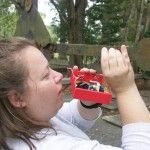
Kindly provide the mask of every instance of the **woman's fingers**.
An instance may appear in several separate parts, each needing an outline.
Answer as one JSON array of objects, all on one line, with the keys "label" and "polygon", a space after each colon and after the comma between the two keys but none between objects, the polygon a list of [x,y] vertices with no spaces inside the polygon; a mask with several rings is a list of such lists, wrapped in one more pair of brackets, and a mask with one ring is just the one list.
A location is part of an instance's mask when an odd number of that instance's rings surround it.
[{"label": "woman's fingers", "polygon": [[78,66],[74,66],[73,69],[78,69]]},{"label": "woman's fingers", "polygon": [[[113,48],[110,48],[108,51],[107,48],[103,48],[102,50],[101,59],[102,70],[103,74],[106,74],[104,75],[109,76],[111,73],[111,75],[115,75],[119,73],[124,72],[126,69],[124,61],[125,61],[124,58],[123,54],[120,51]],[[124,55],[126,55],[125,53]]]},{"label": "woman's fingers", "polygon": [[[127,89],[130,85],[134,83],[134,76],[131,64],[130,65],[130,60],[128,56],[127,50],[125,46],[122,46],[121,48],[121,52],[118,50],[114,50],[116,49],[111,48],[108,50],[105,48],[102,49],[101,60],[102,71],[104,75],[106,81],[111,87],[114,92],[117,93],[121,92]],[[127,80],[124,80],[125,79]]]},{"label": "woman's fingers", "polygon": [[125,65],[126,67],[124,60],[124,59],[121,52],[118,50],[116,50],[116,56],[118,67],[118,68],[123,69],[125,69]]},{"label": "woman's fingers", "polygon": [[[96,70],[93,69],[83,68],[79,71],[83,72],[87,72],[90,73],[88,72],[92,73],[96,73]],[[74,70],[75,69],[79,69],[78,66],[74,66],[73,69]]]},{"label": "woman's fingers", "polygon": [[79,71],[84,72],[89,72],[91,71],[87,68],[83,68]]},{"label": "woman's fingers", "polygon": [[130,60],[128,54],[127,49],[125,45],[122,45],[121,48],[121,52],[124,59],[125,65],[130,65]]},{"label": "woman's fingers", "polygon": [[79,71],[89,73],[96,73],[96,70],[93,69],[83,68]]},{"label": "woman's fingers", "polygon": [[90,73],[96,73],[96,70],[92,69],[88,69],[90,70]]},{"label": "woman's fingers", "polygon": [[133,71],[130,61],[130,58],[129,58],[127,49],[125,45],[122,45],[121,48],[122,55],[124,59],[125,65],[127,65],[130,71]]},{"label": "woman's fingers", "polygon": [[118,62],[117,61],[116,50],[114,48],[110,48],[109,51],[109,69],[111,73],[113,73],[117,71]]},{"label": "woman's fingers", "polygon": [[101,63],[102,71],[104,75],[108,75],[109,73],[109,65],[108,58],[109,54],[108,56],[108,51],[106,47],[103,47],[101,51]]}]

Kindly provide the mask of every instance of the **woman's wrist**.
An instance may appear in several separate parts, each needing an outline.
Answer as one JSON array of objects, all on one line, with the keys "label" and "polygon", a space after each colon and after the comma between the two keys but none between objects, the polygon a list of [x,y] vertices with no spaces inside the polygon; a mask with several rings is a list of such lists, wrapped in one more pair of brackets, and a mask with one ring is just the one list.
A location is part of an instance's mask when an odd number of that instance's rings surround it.
[{"label": "woman's wrist", "polygon": [[121,117],[121,119],[124,125],[126,124],[140,122],[150,122],[150,115],[148,110],[137,88],[136,84],[132,87],[131,87],[127,90],[123,92],[118,94],[116,98],[117,98],[117,103],[118,107]]},{"label": "woman's wrist", "polygon": [[[96,119],[101,113],[101,111],[100,107],[92,109],[88,109],[82,106],[81,101],[79,101],[78,100],[78,105],[77,103],[79,113],[82,117],[83,118],[86,120],[92,121]],[[87,104],[87,103],[90,104],[86,101],[82,101],[83,102]],[[95,102],[91,103],[94,104],[94,103]]]},{"label": "woman's wrist", "polygon": [[136,84],[134,83],[133,85],[121,91],[115,93],[117,98],[121,97],[128,94],[128,93],[137,92],[138,92],[138,90]]},{"label": "woman's wrist", "polygon": [[92,109],[97,108],[101,106],[101,104],[97,103],[90,102],[92,103],[88,102],[90,103],[86,102],[88,103],[80,101],[80,103],[82,106],[83,107],[87,109]]}]

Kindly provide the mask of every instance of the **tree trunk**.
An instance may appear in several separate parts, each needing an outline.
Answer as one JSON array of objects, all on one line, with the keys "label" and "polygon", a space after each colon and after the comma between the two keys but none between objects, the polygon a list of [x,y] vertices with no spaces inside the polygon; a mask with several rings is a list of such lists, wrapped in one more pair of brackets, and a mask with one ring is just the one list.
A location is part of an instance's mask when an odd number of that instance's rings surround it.
[{"label": "tree trunk", "polygon": [[[68,21],[69,33],[69,41],[70,43],[74,43],[79,44],[84,43],[83,32],[85,21],[85,9],[87,5],[87,0],[76,0],[74,5],[74,3],[73,0],[71,0],[67,2]],[[79,56],[71,56],[70,61],[71,66],[73,66],[75,64],[81,67],[83,66],[83,57]]]},{"label": "tree trunk", "polygon": [[[68,39],[69,43],[80,44],[84,43],[83,32],[84,28],[85,14],[85,9],[87,4],[87,0],[69,0],[63,0],[64,4],[65,2],[64,8],[66,11],[66,15],[62,14],[62,11],[60,11],[60,6],[62,1],[60,1],[50,0],[50,1],[55,7],[58,12],[60,17],[60,21],[65,21],[62,23],[65,23],[68,28],[69,32]],[[76,64],[77,65],[81,67],[82,67],[82,64],[83,60],[81,56],[72,56],[70,59],[70,65],[72,66]]]},{"label": "tree trunk", "polygon": [[17,36],[21,36],[25,37],[29,39],[33,39],[40,45],[38,46],[44,47],[51,43],[51,39],[49,34],[38,11],[38,0],[11,0],[15,5],[15,6],[18,11],[19,15],[19,19],[17,23],[16,31],[15,35]]},{"label": "tree trunk", "polygon": [[127,15],[126,16],[126,21],[127,21],[125,30],[124,35],[124,42],[127,43],[128,41],[129,28],[129,24],[132,19],[133,19],[135,11],[135,4],[134,0],[131,0],[129,4],[128,2],[128,8],[129,6],[128,11],[129,12],[124,12],[129,14]]},{"label": "tree trunk", "polygon": [[146,19],[145,26],[144,33],[148,32],[150,29],[150,1],[147,5],[147,10]]},{"label": "tree trunk", "polygon": [[125,36],[124,41],[126,43],[128,43],[129,30],[131,22],[134,20],[136,22],[137,19],[135,18],[137,9],[136,6],[136,2],[137,4],[136,0],[131,0],[129,4],[128,2],[128,7],[129,7],[128,9],[128,13],[126,21],[127,21],[125,32],[125,34],[124,38]]},{"label": "tree trunk", "polygon": [[[66,36],[67,32],[66,34],[65,31],[62,31],[63,27],[67,26],[66,25],[63,19],[60,17],[60,30],[61,28],[60,35],[60,43],[64,43],[67,42]],[[59,58],[62,59],[67,59],[67,57],[65,53],[61,53],[63,54],[59,55]]]},{"label": "tree trunk", "polygon": [[68,14],[69,26],[69,42],[74,43],[84,43],[83,32],[85,17],[86,0],[76,0],[74,5],[73,0],[71,0],[68,2],[67,9]]},{"label": "tree trunk", "polygon": [[135,43],[137,43],[139,41],[142,29],[142,22],[144,9],[144,0],[141,1],[141,5],[140,12],[139,19],[137,27],[137,31],[136,34],[137,32],[135,39]]}]

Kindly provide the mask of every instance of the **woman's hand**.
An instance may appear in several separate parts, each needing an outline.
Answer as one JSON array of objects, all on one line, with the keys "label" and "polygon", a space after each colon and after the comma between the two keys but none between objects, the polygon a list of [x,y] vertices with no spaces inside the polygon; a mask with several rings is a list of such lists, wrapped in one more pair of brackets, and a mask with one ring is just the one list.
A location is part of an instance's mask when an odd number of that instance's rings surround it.
[{"label": "woman's hand", "polygon": [[[96,73],[96,70],[93,69],[83,68],[79,71],[83,72],[92,73]],[[78,69],[78,66],[74,66],[73,69]]]},{"label": "woman's hand", "polygon": [[[96,73],[96,70],[93,69],[83,68],[79,70],[81,71],[80,72],[94,73]],[[80,100],[83,101],[81,102],[88,106],[95,104],[95,102],[87,101],[83,100],[85,101]],[[78,66],[74,66],[73,69],[78,69]]]},{"label": "woman's hand", "polygon": [[131,65],[127,50],[126,46],[122,45],[121,47],[121,51],[117,50],[113,48],[108,49],[104,47],[101,52],[101,61],[102,71],[105,79],[108,84],[109,85],[110,85],[113,91],[117,94],[124,92],[131,88],[135,86],[134,78],[134,74],[133,69]]},{"label": "woman's hand", "polygon": [[102,71],[106,81],[111,87],[112,89],[116,94],[117,105],[118,107],[123,125],[132,123],[143,122],[150,122],[150,115],[148,110],[139,93],[134,80],[134,75],[133,71],[128,55],[127,50],[125,45],[121,46],[121,52],[112,48],[111,47],[108,51],[107,48],[103,48],[101,54],[102,52],[101,59]]},{"label": "woman's hand", "polygon": [[[77,102],[79,103],[77,104],[79,113],[84,119],[88,120],[92,120],[96,119],[99,115],[101,111],[99,108],[92,109],[88,109],[82,106],[80,102],[81,101],[83,101],[81,102],[87,106],[90,106],[94,104],[95,104],[95,102],[87,101],[84,100],[84,101],[81,100]],[[96,71],[92,69],[84,68],[83,68],[79,71],[83,72],[94,73],[96,73]],[[73,69],[78,69],[78,67],[76,66],[74,66]]]}]

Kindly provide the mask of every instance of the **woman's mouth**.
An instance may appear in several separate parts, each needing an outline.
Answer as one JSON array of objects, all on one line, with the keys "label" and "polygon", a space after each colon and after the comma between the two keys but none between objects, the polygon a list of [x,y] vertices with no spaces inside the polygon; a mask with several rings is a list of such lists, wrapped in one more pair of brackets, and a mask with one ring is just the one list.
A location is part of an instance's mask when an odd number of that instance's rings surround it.
[{"label": "woman's mouth", "polygon": [[60,94],[62,93],[62,89],[57,93]]}]

